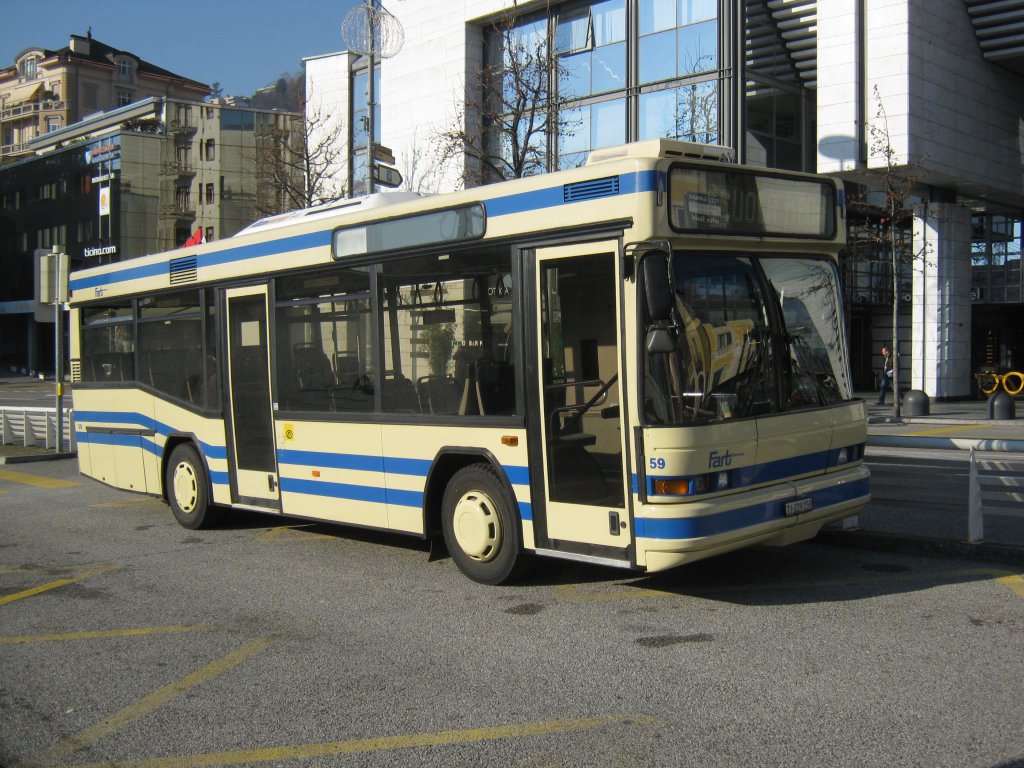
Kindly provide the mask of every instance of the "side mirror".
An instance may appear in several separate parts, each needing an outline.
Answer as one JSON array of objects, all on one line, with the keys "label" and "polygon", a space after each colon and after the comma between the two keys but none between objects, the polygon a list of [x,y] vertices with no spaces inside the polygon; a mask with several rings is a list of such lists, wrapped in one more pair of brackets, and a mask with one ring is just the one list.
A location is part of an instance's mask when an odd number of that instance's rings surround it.
[{"label": "side mirror", "polygon": [[663,327],[653,327],[647,333],[645,344],[646,348],[649,353],[670,353],[675,351],[677,347],[677,342],[675,334],[669,328]]},{"label": "side mirror", "polygon": [[642,259],[642,267],[646,300],[649,313],[655,323],[667,322],[670,318],[673,304],[673,287],[670,281],[668,258],[667,254],[658,251],[645,254]]}]

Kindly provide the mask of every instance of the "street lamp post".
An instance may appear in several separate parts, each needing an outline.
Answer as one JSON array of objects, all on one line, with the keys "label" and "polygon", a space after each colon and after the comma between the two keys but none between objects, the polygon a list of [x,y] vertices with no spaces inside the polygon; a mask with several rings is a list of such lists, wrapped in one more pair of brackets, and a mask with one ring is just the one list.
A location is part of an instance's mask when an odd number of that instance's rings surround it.
[{"label": "street lamp post", "polygon": [[54,244],[52,248],[53,260],[53,281],[54,322],[55,388],[56,453],[64,453],[63,424],[63,304],[66,298],[66,293],[63,264],[67,254],[61,251],[60,246]]}]

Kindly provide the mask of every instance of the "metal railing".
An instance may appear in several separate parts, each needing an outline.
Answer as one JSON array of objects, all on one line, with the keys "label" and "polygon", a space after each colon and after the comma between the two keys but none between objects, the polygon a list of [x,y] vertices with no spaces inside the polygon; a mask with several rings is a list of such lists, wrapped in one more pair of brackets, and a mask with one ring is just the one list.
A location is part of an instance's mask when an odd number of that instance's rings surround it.
[{"label": "metal railing", "polygon": [[984,540],[984,517],[989,514],[1024,519],[1024,458],[1019,455],[982,460],[978,459],[972,446],[970,453],[968,518],[968,540],[972,543],[978,543]]},{"label": "metal railing", "polygon": [[[27,447],[40,446],[55,449],[57,444],[56,408],[51,408],[2,406],[0,410],[0,443]],[[75,451],[75,432],[73,422],[73,410],[65,408],[63,422],[64,442],[65,450]]]}]

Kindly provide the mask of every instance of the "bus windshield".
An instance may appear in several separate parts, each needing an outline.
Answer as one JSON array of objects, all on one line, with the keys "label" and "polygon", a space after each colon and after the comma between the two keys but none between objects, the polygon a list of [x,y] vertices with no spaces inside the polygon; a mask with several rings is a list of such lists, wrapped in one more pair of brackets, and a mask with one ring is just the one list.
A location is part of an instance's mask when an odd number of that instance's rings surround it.
[{"label": "bus windshield", "polygon": [[793,256],[705,255],[678,252],[672,259],[674,295],[671,323],[676,342],[672,351],[648,351],[645,358],[645,413],[648,424],[698,424],[824,406],[852,398],[837,270],[829,260]]}]

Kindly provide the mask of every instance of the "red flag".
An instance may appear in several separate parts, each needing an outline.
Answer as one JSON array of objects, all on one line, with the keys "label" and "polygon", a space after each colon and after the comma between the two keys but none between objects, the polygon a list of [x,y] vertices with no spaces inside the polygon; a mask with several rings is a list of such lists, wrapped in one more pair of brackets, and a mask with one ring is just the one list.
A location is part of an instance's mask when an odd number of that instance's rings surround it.
[{"label": "red flag", "polygon": [[183,245],[182,247],[189,247],[203,243],[203,232],[202,227],[199,227]]}]

